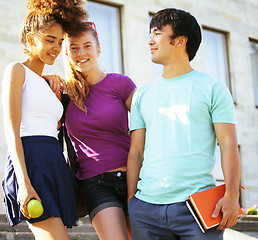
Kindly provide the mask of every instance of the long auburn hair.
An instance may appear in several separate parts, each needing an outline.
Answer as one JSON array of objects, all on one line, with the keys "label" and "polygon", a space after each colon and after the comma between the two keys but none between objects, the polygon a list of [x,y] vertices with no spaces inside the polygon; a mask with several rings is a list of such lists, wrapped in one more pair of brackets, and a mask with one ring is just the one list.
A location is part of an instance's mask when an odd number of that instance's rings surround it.
[{"label": "long auburn hair", "polygon": [[86,98],[89,92],[89,85],[86,80],[87,77],[84,77],[81,72],[77,71],[74,66],[73,66],[67,53],[69,50],[67,44],[67,38],[75,36],[79,36],[86,32],[90,31],[94,37],[98,47],[99,43],[98,36],[96,31],[93,27],[87,28],[86,27],[83,29],[75,35],[71,35],[67,34],[65,36],[65,50],[64,63],[67,80],[67,86],[66,90],[69,97],[74,103],[76,106],[87,114],[87,109],[85,104]]}]

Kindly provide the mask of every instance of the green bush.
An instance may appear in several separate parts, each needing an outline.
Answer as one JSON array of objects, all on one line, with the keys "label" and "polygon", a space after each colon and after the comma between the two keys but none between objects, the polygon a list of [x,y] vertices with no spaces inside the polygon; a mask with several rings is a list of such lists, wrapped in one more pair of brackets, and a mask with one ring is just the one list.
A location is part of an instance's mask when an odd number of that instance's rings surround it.
[{"label": "green bush", "polygon": [[249,215],[258,215],[258,206],[256,205],[254,205],[254,206],[248,209],[243,209],[244,213],[244,214]]}]

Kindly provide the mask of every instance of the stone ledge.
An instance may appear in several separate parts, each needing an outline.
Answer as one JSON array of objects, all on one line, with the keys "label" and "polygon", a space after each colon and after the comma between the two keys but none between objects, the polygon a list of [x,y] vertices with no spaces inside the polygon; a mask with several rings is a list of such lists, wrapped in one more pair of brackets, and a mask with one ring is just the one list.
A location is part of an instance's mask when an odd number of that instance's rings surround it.
[{"label": "stone ledge", "polygon": [[[35,240],[35,239],[32,233],[30,232],[0,232],[0,239],[3,240]],[[99,240],[98,236],[94,233],[69,233],[69,236],[71,240]]]},{"label": "stone ledge", "polygon": [[243,232],[237,231],[230,229],[226,229],[224,235],[224,239],[227,240],[257,240],[257,236],[250,234],[250,232]]},{"label": "stone ledge", "polygon": [[242,221],[247,221],[245,220],[250,221],[258,221],[258,215],[244,215],[239,219]]},{"label": "stone ledge", "polygon": [[238,221],[236,225],[231,228],[231,229],[239,231],[257,232],[258,234],[258,216],[256,215],[243,215]]}]

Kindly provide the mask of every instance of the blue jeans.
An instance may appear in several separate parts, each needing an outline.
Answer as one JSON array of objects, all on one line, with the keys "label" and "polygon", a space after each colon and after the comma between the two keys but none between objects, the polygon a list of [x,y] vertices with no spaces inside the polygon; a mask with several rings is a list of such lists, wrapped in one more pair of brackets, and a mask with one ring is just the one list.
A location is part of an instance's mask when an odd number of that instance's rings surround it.
[{"label": "blue jeans", "polygon": [[182,202],[171,204],[158,205],[145,202],[133,196],[129,201],[128,208],[131,225],[132,236],[133,240],[222,240],[224,231],[219,231],[215,229],[211,229],[204,234],[202,232],[197,224],[186,206],[185,202]]}]

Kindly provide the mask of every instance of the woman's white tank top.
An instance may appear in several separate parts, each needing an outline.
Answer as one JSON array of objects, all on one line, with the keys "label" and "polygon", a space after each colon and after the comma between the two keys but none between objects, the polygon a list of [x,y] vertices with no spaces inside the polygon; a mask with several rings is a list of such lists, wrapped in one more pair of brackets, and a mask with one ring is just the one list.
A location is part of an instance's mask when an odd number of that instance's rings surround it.
[{"label": "woman's white tank top", "polygon": [[57,126],[63,112],[63,106],[59,100],[50,88],[47,82],[41,77],[24,65],[22,64],[25,69],[25,80],[22,91],[22,115],[20,129],[20,136],[31,136],[38,135],[51,136],[57,138],[58,131],[57,130]]}]

